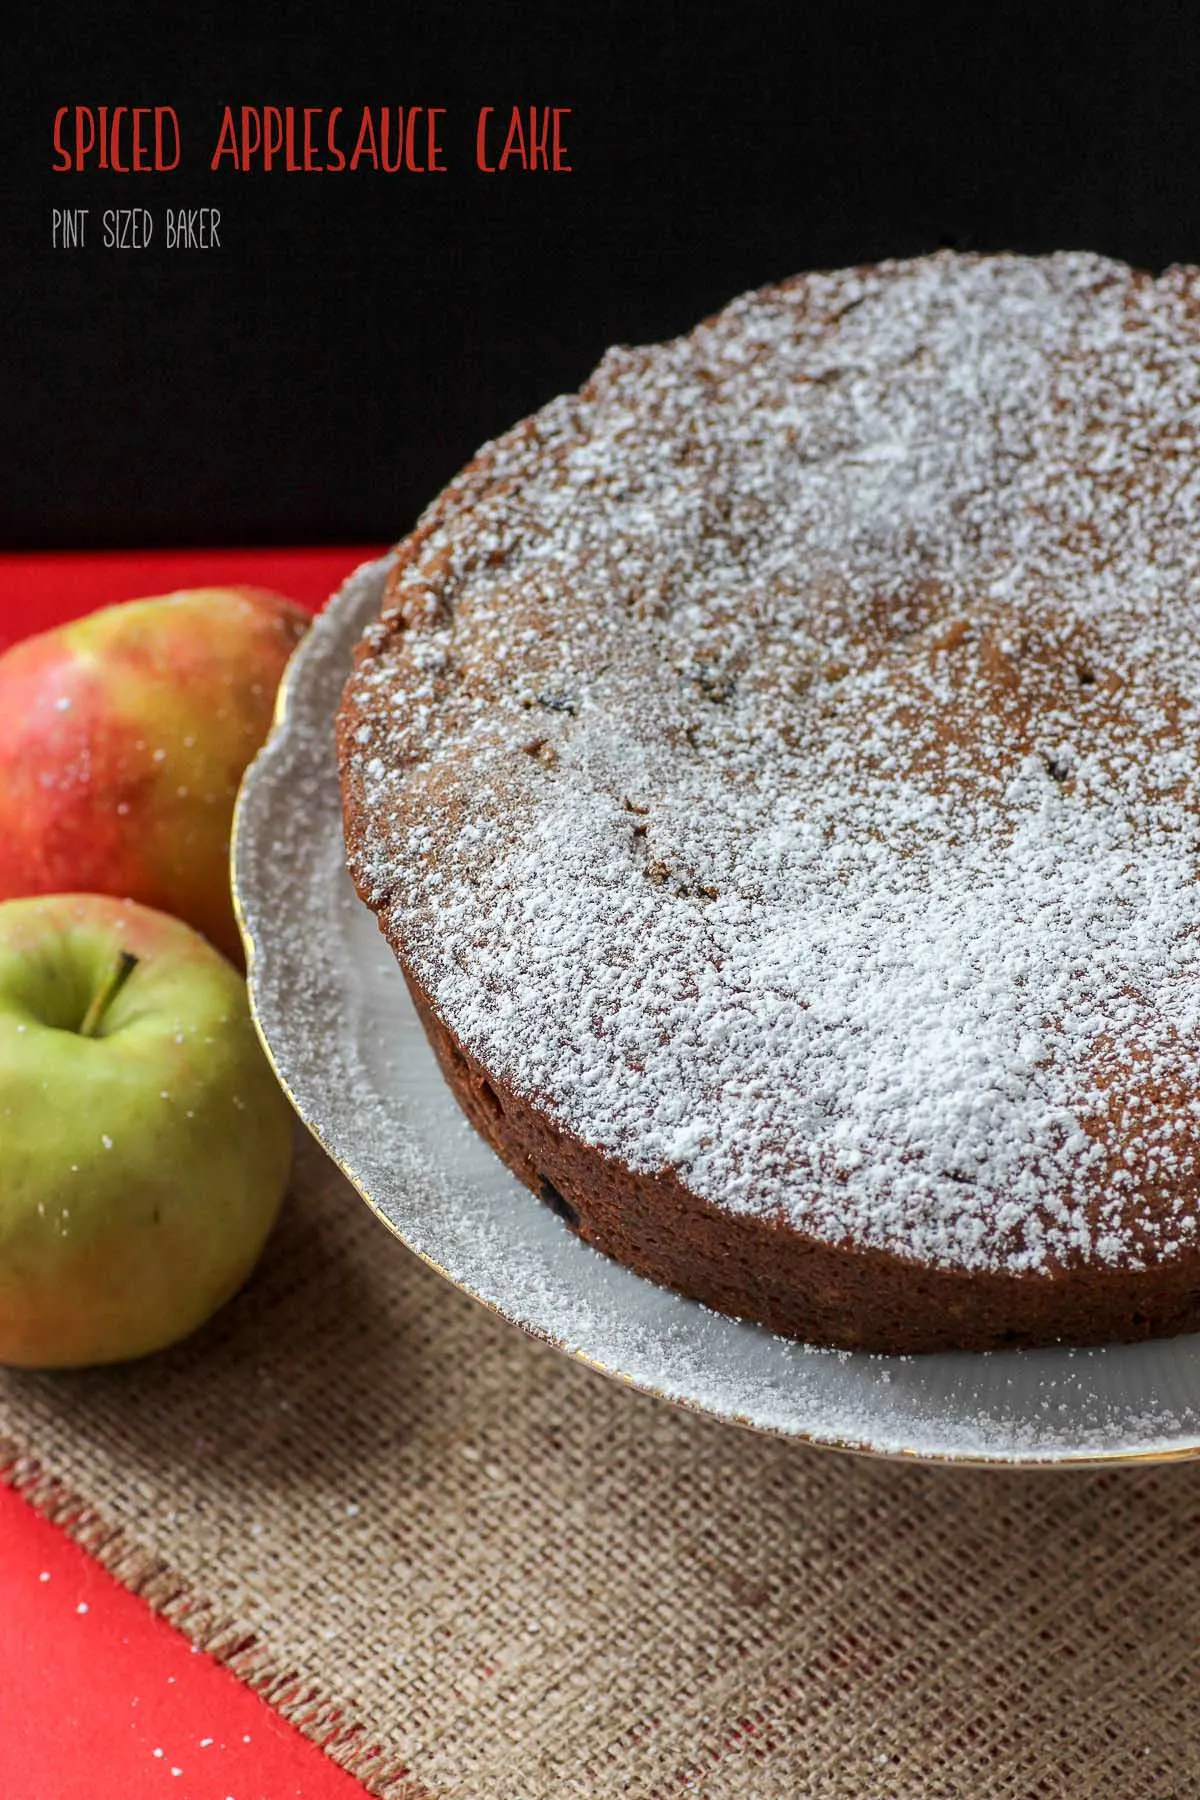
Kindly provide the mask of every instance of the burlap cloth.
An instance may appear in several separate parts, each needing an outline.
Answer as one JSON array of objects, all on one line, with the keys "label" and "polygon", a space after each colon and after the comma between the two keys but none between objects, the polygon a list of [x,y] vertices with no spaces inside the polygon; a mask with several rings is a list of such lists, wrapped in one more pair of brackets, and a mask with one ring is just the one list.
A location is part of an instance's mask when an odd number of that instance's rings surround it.
[{"label": "burlap cloth", "polygon": [[536,1800],[543,1796],[761,1796],[765,1800],[1031,1800],[1043,1796],[1170,1800],[1200,1794],[1200,1468],[1031,1475],[894,1466],[806,1450],[705,1421],[625,1390],[521,1336],[451,1289],[397,1246],[311,1145],[304,1148],[283,1222],[252,1285],[199,1337],[174,1352],[124,1370],[0,1379],[0,1437],[7,1476],[197,1642],[215,1652],[379,1794],[409,1800]]}]

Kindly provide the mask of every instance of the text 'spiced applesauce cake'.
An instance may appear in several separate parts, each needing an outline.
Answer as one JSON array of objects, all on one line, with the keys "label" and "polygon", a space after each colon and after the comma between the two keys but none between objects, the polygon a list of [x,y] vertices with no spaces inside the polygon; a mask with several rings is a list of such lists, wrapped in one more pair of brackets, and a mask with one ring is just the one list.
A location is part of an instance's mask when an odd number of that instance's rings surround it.
[{"label": "text 'spiced applesauce cake'", "polygon": [[947,255],[798,278],[747,296],[674,343],[609,352],[591,381],[482,449],[401,546],[380,619],[365,635],[337,722],[351,870],[399,960],[447,1077],[477,1129],[584,1238],[637,1270],[718,1308],[821,1343],[889,1350],[1134,1337],[1200,1327],[1200,880],[1200,270],[1175,268],[1155,279],[1093,255]]}]

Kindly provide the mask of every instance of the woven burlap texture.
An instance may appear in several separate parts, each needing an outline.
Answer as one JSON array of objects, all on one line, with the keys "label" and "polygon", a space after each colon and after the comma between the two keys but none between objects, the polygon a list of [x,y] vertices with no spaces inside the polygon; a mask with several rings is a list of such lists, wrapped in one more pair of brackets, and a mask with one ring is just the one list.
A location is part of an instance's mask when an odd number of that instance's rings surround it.
[{"label": "woven burlap texture", "polygon": [[694,1795],[812,1800],[1178,1800],[1200,1793],[1200,1469],[1032,1474],[893,1466],[793,1446],[708,1422],[627,1390],[526,1339],[444,1284],[393,1241],[312,1144],[303,1146],[285,1216],[251,1285],[204,1333],[172,1353],[120,1370],[0,1377],[0,1433],[6,1477],[75,1532],[132,1587],[226,1661],[387,1800],[523,1800]]}]

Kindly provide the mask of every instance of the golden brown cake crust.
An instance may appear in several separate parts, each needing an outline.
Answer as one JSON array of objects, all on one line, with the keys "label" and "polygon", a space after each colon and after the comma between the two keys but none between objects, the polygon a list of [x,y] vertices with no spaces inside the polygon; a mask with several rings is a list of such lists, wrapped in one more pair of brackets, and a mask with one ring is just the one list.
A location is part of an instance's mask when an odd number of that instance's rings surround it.
[{"label": "golden brown cake crust", "polygon": [[744,298],[675,344],[611,353],[589,384],[482,450],[401,547],[380,622],[364,638],[337,723],[350,869],[399,959],[441,1066],[469,1117],[509,1165],[586,1239],[644,1274],[722,1309],[813,1341],[891,1351],[1136,1337],[1200,1326],[1197,1232],[1200,1030],[1196,705],[1200,705],[1200,278],[1189,270],[1152,279],[1092,256],[948,257],[805,277]]}]

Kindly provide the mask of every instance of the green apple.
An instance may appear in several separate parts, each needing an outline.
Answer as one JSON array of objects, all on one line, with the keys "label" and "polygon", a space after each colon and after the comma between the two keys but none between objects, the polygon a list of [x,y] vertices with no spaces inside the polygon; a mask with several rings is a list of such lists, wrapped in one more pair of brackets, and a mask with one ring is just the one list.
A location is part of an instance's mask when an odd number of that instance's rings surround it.
[{"label": "green apple", "polygon": [[188,925],[135,903],[89,894],[15,899],[0,904],[0,1363],[34,1367],[82,1365],[133,1358],[162,1347],[193,1331],[239,1288],[255,1264],[281,1203],[289,1169],[293,1115],[255,1035],[244,983],[229,962]]}]

